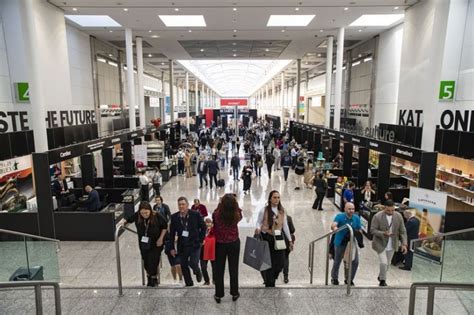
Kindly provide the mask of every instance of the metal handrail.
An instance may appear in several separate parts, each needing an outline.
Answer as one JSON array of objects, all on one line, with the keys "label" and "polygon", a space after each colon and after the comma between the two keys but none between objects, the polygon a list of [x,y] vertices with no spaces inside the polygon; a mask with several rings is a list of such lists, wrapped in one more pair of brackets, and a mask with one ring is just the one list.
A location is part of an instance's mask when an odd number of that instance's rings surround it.
[{"label": "metal handrail", "polygon": [[345,229],[348,229],[350,234],[349,251],[348,256],[350,257],[351,261],[348,265],[348,269],[347,290],[346,295],[349,296],[351,295],[351,290],[352,276],[351,278],[352,271],[352,246],[354,238],[354,233],[352,228],[349,224],[345,224],[334,231],[332,231],[314,240],[309,243],[309,248],[308,269],[310,273],[310,284],[313,284],[314,260],[314,253],[315,243],[325,238],[327,239],[326,257],[325,272],[325,285],[328,285],[329,261],[329,255],[330,239],[332,235],[337,233]]},{"label": "metal handrail", "polygon": [[474,228],[468,228],[466,229],[458,230],[445,233],[439,233],[435,235],[427,237],[420,238],[414,239],[410,241],[410,248],[413,252],[413,244],[416,242],[427,240],[436,239],[442,237],[443,237],[461,234],[463,233],[474,232]]},{"label": "metal handrail", "polygon": [[[115,238],[116,258],[117,268],[117,276],[118,284],[119,296],[123,296],[122,274],[121,269],[120,249],[120,245],[119,241],[120,231],[124,230],[129,231],[135,234],[137,234],[137,232],[123,225],[117,225],[116,227]],[[141,258],[142,283],[142,285],[145,285],[145,276],[143,260]]]},{"label": "metal handrail", "polygon": [[57,242],[58,242],[59,244],[60,240],[44,237],[30,234],[26,233],[19,232],[10,230],[0,229],[0,233],[10,234],[13,235],[29,237],[31,238],[43,240]]},{"label": "metal handrail", "polygon": [[427,314],[432,315],[434,311],[434,303],[435,289],[440,288],[446,288],[460,290],[474,290],[474,283],[462,283],[444,282],[446,283],[438,282],[419,282],[417,283],[413,283],[410,288],[409,302],[409,306],[408,315],[414,315],[415,313],[416,289],[419,287],[428,287],[427,310]]},{"label": "metal handrail", "polygon": [[36,314],[41,315],[43,314],[42,300],[42,296],[41,287],[46,286],[50,286],[54,287],[55,311],[55,315],[61,315],[61,307],[60,288],[58,282],[36,281],[19,281],[17,282],[0,282],[0,288],[7,288],[30,287],[34,287],[35,293]]}]

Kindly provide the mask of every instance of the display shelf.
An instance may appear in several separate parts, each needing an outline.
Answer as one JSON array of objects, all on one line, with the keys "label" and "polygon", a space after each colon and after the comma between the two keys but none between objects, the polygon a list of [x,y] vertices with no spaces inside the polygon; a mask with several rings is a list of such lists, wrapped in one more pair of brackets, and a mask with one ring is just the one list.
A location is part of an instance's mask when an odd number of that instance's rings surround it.
[{"label": "display shelf", "polygon": [[463,200],[460,200],[465,204],[466,204],[470,206],[473,206],[474,208],[474,203],[471,203],[467,201]]},{"label": "display shelf", "polygon": [[474,178],[469,176],[468,174],[462,174],[462,175],[454,173],[448,170],[438,167],[437,170],[442,172],[445,173],[453,175],[459,177],[467,179],[472,180],[474,181]]},{"label": "display shelf", "polygon": [[415,183],[417,183],[417,181],[413,179],[406,176],[401,175],[403,176],[400,177],[404,178],[409,181]]},{"label": "display shelf", "polygon": [[[446,185],[454,187],[459,189],[466,190],[465,188],[458,186],[450,182],[445,181],[438,178],[436,178],[436,181],[446,184]],[[469,191],[468,189],[467,191]]]}]

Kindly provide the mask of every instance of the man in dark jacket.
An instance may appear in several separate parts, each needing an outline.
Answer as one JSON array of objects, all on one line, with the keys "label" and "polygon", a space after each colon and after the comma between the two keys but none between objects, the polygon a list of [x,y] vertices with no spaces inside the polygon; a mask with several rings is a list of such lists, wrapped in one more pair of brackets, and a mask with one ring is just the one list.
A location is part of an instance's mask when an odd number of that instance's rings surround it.
[{"label": "man in dark jacket", "polygon": [[219,170],[219,166],[214,156],[211,160],[208,161],[208,170],[210,181],[210,187],[212,190],[213,186],[213,180],[216,187],[217,189],[217,175]]},{"label": "man in dark jacket", "polygon": [[162,196],[158,195],[156,196],[155,197],[155,204],[153,208],[153,210],[162,215],[165,219],[168,224],[171,219],[171,214],[169,206],[167,204],[163,203],[163,199]]},{"label": "man in dark jacket", "polygon": [[207,161],[206,161],[204,156],[202,156],[201,155],[200,160],[198,163],[197,169],[199,176],[200,183],[200,187],[198,188],[202,188],[204,180],[206,182],[206,186],[208,186],[207,174],[208,172],[208,166]]},{"label": "man in dark jacket", "polygon": [[287,152],[285,152],[282,157],[281,164],[283,168],[285,182],[287,181],[290,167],[292,166],[292,160],[290,156]]},{"label": "man in dark jacket", "polygon": [[265,155],[265,160],[266,162],[268,175],[271,180],[271,177],[272,167],[275,161],[275,159],[273,155],[270,150],[268,150],[266,156]]},{"label": "man in dark jacket", "polygon": [[[403,214],[406,220],[405,226],[407,233],[407,243],[409,247],[411,240],[419,238],[418,237],[420,222],[416,215],[410,210],[405,210]],[[399,267],[399,269],[410,271],[412,267],[413,259],[413,253],[409,248],[404,256],[405,261],[404,266]]]},{"label": "man in dark jacket", "polygon": [[240,159],[238,155],[238,153],[237,153],[232,157],[231,161],[231,165],[233,173],[234,178],[234,182],[235,180],[239,181],[239,177],[240,163]]},{"label": "man in dark jacket", "polygon": [[77,209],[80,211],[98,212],[101,208],[101,204],[99,196],[99,193],[94,189],[90,186],[88,184],[85,188],[85,190],[88,194],[88,198],[84,201],[81,203],[80,208]]},{"label": "man in dark jacket", "polygon": [[316,180],[314,184],[317,197],[316,198],[313,204],[312,209],[321,211],[323,210],[322,206],[324,197],[326,195],[327,187],[327,183],[323,178],[323,174],[319,173]]},{"label": "man in dark jacket", "polygon": [[200,249],[203,244],[207,228],[200,213],[189,209],[189,204],[187,198],[183,197],[178,197],[178,207],[179,211],[175,213],[171,216],[170,233],[170,239],[174,239],[177,235],[177,253],[175,247],[174,242],[170,242],[170,255],[174,257],[178,255],[180,262],[182,271],[186,286],[194,286],[189,268],[190,266],[196,276],[197,283],[202,281],[202,274],[199,267]]}]

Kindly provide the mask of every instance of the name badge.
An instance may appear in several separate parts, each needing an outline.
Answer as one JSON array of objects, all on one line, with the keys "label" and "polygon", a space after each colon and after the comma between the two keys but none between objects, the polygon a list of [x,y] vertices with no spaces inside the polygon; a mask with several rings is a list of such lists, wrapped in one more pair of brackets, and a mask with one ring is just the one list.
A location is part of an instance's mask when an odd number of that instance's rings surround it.
[{"label": "name badge", "polygon": [[188,237],[189,235],[189,231],[183,230],[182,235],[184,237]]},{"label": "name badge", "polygon": [[143,243],[149,243],[149,237],[145,236],[142,236],[141,241]]},{"label": "name badge", "polygon": [[280,236],[281,234],[281,230],[274,230],[274,235],[276,236]]}]

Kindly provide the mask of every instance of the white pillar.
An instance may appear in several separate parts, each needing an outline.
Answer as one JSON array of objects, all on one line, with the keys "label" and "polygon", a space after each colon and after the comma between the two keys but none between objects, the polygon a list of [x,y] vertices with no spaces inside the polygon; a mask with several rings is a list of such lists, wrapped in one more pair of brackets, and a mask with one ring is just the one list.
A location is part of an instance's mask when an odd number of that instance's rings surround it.
[{"label": "white pillar", "polygon": [[186,104],[186,126],[189,131],[189,108],[190,104],[189,97],[189,74],[190,73],[186,72],[185,77],[185,86]]},{"label": "white pillar", "polygon": [[299,119],[299,114],[300,94],[301,76],[301,59],[297,59],[297,76],[296,81],[297,79],[296,86],[296,114],[295,119],[298,123]]},{"label": "white pillar", "polygon": [[[41,66],[43,62],[40,57],[40,54],[34,53],[35,49],[39,46],[38,41],[37,30],[35,24],[35,16],[33,0],[20,1],[20,11],[24,36],[26,59],[27,67],[30,69],[28,78],[29,82],[30,104],[31,102],[30,111],[31,118],[28,123],[31,130],[33,130],[35,141],[35,152],[43,152],[48,150],[47,136],[46,132],[47,126],[45,119],[40,119],[46,117],[46,102],[44,94],[44,86],[48,84],[46,83],[41,72]],[[100,120],[100,117],[95,118]]]},{"label": "white pillar", "polygon": [[170,103],[170,119],[172,123],[174,120],[174,90],[173,92],[174,79],[173,60],[170,59],[169,62],[169,74],[170,72],[169,79],[169,83]]},{"label": "white pillar", "polygon": [[209,91],[209,87],[206,87],[206,106],[211,107],[210,100]]},{"label": "white pillar", "polygon": [[331,96],[331,84],[332,80],[333,48],[333,43],[334,37],[332,36],[328,36],[327,41],[327,49],[326,72],[326,82],[325,91],[326,89],[325,96],[325,125],[328,129],[330,126],[330,118]]},{"label": "white pillar", "polygon": [[342,93],[342,78],[344,46],[344,28],[342,27],[338,29],[337,45],[336,68],[335,91],[334,121],[333,128],[339,131],[340,125],[340,116]]},{"label": "white pillar", "polygon": [[138,84],[139,106],[140,127],[143,128],[146,126],[145,113],[144,94],[144,90],[143,67],[143,56],[142,41],[142,37],[136,37],[137,60],[137,68]]},{"label": "white pillar", "polygon": [[196,78],[195,85],[195,115],[198,116],[199,114],[199,96],[198,89],[199,83],[197,79]]},{"label": "white pillar", "polygon": [[280,76],[281,84],[280,97],[280,101],[281,119],[281,125],[283,128],[284,124],[284,117],[285,109],[284,111],[285,89],[285,84],[284,80],[285,76],[283,71]]},{"label": "white pillar", "polygon": [[132,31],[129,27],[125,29],[126,49],[127,75],[127,92],[128,100],[127,100],[129,107],[129,118],[130,130],[136,130],[135,111],[135,94],[134,75],[133,56],[132,35]]},{"label": "white pillar", "polygon": [[265,87],[265,109],[268,110],[269,104],[269,91],[268,84],[266,84]]},{"label": "white pillar", "polygon": [[271,102],[272,102],[271,106],[272,110],[274,110],[276,106],[275,101],[276,100],[275,95],[275,83],[274,79],[272,79],[271,84],[272,91]]}]

